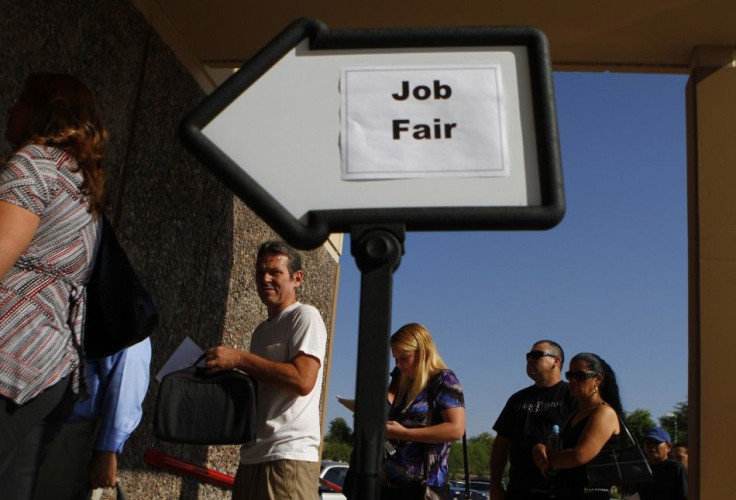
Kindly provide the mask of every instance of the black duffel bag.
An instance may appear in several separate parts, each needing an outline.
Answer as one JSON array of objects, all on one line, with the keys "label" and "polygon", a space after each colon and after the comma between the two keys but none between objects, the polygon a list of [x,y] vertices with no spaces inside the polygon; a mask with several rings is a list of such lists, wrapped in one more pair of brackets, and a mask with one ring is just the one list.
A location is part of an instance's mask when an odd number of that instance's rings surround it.
[{"label": "black duffel bag", "polygon": [[100,358],[112,355],[149,337],[158,324],[158,312],[150,294],[144,287],[134,270],[125,252],[119,243],[108,219],[103,215],[100,245],[96,255],[94,268],[87,286],[87,300],[84,339],[85,354],[88,359]]},{"label": "black duffel bag", "polygon": [[234,370],[223,371],[208,375],[203,368],[190,367],[186,369],[170,373],[163,378],[159,387],[154,417],[154,436],[160,439],[177,443],[206,445],[225,444],[242,444],[255,440],[255,428],[257,385],[254,379],[245,373]]}]

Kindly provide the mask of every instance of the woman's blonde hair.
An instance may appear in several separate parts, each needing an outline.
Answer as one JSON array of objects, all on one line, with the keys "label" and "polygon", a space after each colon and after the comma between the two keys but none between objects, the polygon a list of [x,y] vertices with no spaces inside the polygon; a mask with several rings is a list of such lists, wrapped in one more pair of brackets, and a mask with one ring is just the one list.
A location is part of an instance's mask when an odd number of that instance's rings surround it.
[{"label": "woman's blonde hair", "polygon": [[399,387],[394,402],[402,405],[405,410],[425,387],[435,374],[447,368],[440,356],[433,340],[427,328],[417,323],[411,323],[403,326],[390,337],[390,345],[392,349],[402,352],[415,352],[417,363],[416,372],[413,379],[402,376],[399,383]]},{"label": "woman's blonde hair", "polygon": [[105,174],[102,165],[108,134],[102,123],[99,111],[92,92],[80,81],[71,75],[47,73],[33,73],[26,78],[21,100],[28,108],[28,117],[24,134],[17,146],[21,147],[28,144],[38,144],[57,147],[74,157],[83,176],[81,191],[87,200],[90,212],[98,216],[104,209],[104,196]]}]

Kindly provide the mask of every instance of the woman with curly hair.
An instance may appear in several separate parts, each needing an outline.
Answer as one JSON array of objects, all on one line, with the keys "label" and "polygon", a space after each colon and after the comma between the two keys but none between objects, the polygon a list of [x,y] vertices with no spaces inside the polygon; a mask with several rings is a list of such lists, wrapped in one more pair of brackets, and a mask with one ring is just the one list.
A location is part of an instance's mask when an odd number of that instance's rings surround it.
[{"label": "woman with curly hair", "polygon": [[37,473],[47,445],[54,437],[60,425],[71,413],[75,396],[83,385],[82,325],[85,314],[85,286],[98,245],[105,178],[102,161],[107,138],[92,92],[76,78],[63,74],[32,74],[27,78],[21,95],[9,113],[6,136],[15,149],[0,169],[0,486],[4,498],[31,498]]},{"label": "woman with curly hair", "polygon": [[384,460],[381,499],[395,499],[408,500],[425,498],[424,493],[426,487],[439,490],[445,489],[448,497],[447,473],[450,443],[461,439],[465,431],[465,414],[463,390],[456,376],[443,362],[428,330],[420,324],[412,323],[403,326],[391,336],[390,345],[400,376],[395,393],[389,392],[391,402],[385,436],[392,442],[396,451]]},{"label": "woman with curly hair", "polygon": [[542,444],[537,444],[533,450],[534,461],[545,475],[551,469],[556,469],[556,476],[553,481],[555,489],[555,498],[575,500],[608,500],[610,496],[609,488],[588,488],[585,465],[598,455],[602,449],[617,446],[621,429],[619,419],[623,414],[615,373],[609,365],[597,355],[592,353],[579,353],[570,360],[569,370],[564,374],[569,382],[569,391],[578,403],[578,410],[570,416],[560,432],[561,450],[557,451]]}]

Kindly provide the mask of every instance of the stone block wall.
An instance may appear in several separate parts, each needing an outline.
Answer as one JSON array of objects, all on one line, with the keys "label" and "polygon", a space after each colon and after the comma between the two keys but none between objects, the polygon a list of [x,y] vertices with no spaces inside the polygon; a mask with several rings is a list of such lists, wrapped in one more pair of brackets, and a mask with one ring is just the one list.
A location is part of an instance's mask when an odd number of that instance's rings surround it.
[{"label": "stone block wall", "polygon": [[[0,112],[5,116],[22,89],[24,78],[31,72],[69,72],[81,78],[96,94],[111,140],[106,161],[110,208],[108,213],[140,276],[155,298],[160,312],[160,325],[153,337],[152,380],[144,407],[144,418],[119,459],[119,479],[130,499],[199,498],[228,498],[230,492],[145,465],[143,455],[149,447],[233,475],[238,461],[237,447],[197,447],[154,442],[151,430],[153,409],[158,385],[153,377],[176,347],[188,336],[202,347],[223,344],[244,348],[249,345],[250,333],[266,314],[255,292],[253,280],[254,255],[259,243],[276,235],[239,200],[186,152],[176,135],[180,119],[206,95],[129,0],[66,0],[62,2],[0,0],[0,45],[3,51],[3,64],[0,68]],[[331,331],[339,266],[324,248],[305,253],[306,282],[300,299],[318,307]],[[11,147],[0,140],[0,156],[8,154]],[[0,133],[4,138],[6,119],[0,120]]]}]

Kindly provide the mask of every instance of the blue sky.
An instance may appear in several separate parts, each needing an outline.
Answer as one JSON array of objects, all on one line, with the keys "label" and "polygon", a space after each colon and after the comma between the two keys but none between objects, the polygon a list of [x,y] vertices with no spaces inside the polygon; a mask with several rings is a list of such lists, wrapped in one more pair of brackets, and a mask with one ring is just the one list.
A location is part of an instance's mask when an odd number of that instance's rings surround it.
[{"label": "blue sky", "polygon": [[[465,389],[469,437],[489,431],[510,394],[532,383],[526,376],[524,354],[537,339],[548,338],[561,342],[568,358],[583,350],[601,355],[616,371],[626,412],[639,408],[650,410],[655,420],[687,398],[687,221],[686,190],[685,76],[597,73],[555,73],[555,87],[567,207],[565,219],[550,231],[407,233],[406,252],[394,276],[392,331],[409,322],[421,322],[431,330],[446,364],[456,372]],[[355,396],[360,277],[346,239],[341,270],[326,421],[342,416],[352,426],[352,415],[337,402],[335,396]]]}]

